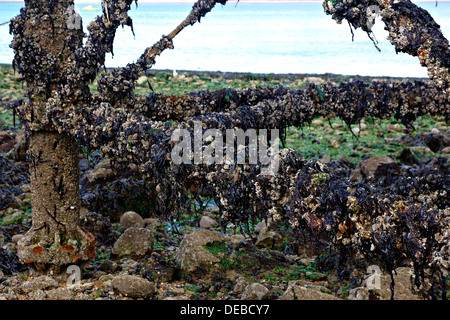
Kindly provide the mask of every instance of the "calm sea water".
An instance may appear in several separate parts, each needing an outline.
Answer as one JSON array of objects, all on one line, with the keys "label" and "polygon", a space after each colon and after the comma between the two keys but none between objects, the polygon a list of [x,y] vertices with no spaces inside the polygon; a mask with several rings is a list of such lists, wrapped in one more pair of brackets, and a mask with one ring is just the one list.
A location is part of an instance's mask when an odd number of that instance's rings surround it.
[{"label": "calm sea water", "polygon": [[[396,54],[392,45],[386,40],[387,34],[379,17],[374,27],[374,31],[381,52],[377,51],[365,33],[360,30],[354,31],[354,42],[347,22],[339,25],[324,13],[321,3],[264,3],[260,4],[250,3],[241,0],[238,4],[234,1],[224,6],[218,6],[198,24],[187,28],[174,40],[175,49],[166,51],[157,59],[154,69],[223,71],[263,73],[332,73],[353,75],[427,77],[426,69],[420,66],[417,59],[405,54]],[[189,12],[192,4],[157,3],[134,6],[130,14],[134,22],[134,38],[130,28],[118,28],[114,50],[114,57],[107,55],[106,67],[123,66],[130,62],[136,61],[146,48],[160,39],[161,35],[169,33]],[[441,26],[444,35],[450,39],[450,2],[439,2],[437,8],[434,2],[414,2],[427,10]],[[8,32],[9,25],[0,26],[0,63],[12,63],[13,53],[9,47],[12,37]],[[0,22],[6,21],[18,14],[23,5],[20,3],[0,2]],[[85,31],[88,24],[99,12],[80,11]],[[92,3],[93,7],[100,8],[100,1]],[[76,4],[77,9],[89,4]]]}]

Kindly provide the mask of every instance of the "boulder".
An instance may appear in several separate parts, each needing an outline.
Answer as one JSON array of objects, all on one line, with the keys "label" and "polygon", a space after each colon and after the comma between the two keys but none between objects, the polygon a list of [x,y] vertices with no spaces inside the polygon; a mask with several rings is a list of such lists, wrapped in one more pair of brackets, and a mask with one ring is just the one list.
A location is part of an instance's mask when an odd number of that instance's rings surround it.
[{"label": "boulder", "polygon": [[246,286],[241,296],[241,300],[264,300],[268,299],[269,295],[269,289],[268,289],[263,285],[259,283],[253,283],[251,284]]},{"label": "boulder", "polygon": [[210,268],[211,267],[218,266],[220,262],[219,258],[204,247],[215,242],[224,242],[229,240],[218,232],[204,229],[195,229],[192,233],[185,235],[179,246],[175,255],[175,262],[179,264],[182,271],[186,272],[190,272],[194,271],[200,267]]},{"label": "boulder", "polygon": [[258,232],[258,236],[255,245],[259,248],[263,248],[272,249],[276,250],[281,249],[283,240],[282,236],[278,233],[270,229],[273,225],[272,219],[268,219],[267,223],[263,221],[257,224],[254,231]]},{"label": "boulder", "polygon": [[130,227],[143,228],[145,224],[144,219],[137,213],[133,211],[127,211],[120,217],[119,228],[120,231],[124,231]]},{"label": "boulder", "polygon": [[249,284],[248,280],[247,279],[243,277],[239,277],[236,281],[233,291],[234,294],[239,295],[243,293],[245,289]]},{"label": "boulder", "polygon": [[218,224],[218,222],[213,218],[207,215],[203,215],[201,219],[200,220],[199,224],[200,228],[209,229],[215,228]]},{"label": "boulder", "polygon": [[153,235],[151,231],[145,228],[130,227],[117,239],[112,250],[113,254],[119,257],[142,257],[148,254],[150,255],[153,249]]},{"label": "boulder", "polygon": [[133,299],[148,299],[152,298],[156,291],[155,287],[153,283],[141,277],[133,275],[124,275],[115,276],[111,283],[111,286],[114,292]]},{"label": "boulder", "polygon": [[46,290],[58,288],[59,285],[57,281],[50,277],[46,275],[42,275],[34,279],[34,282],[33,280],[32,285],[35,291],[36,290],[40,289],[42,290]]}]

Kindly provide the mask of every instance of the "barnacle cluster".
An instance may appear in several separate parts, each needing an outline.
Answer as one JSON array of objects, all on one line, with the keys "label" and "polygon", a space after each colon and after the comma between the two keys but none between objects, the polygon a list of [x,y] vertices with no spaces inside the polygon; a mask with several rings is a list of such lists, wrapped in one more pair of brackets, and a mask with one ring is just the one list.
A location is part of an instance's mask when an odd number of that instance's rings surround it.
[{"label": "barnacle cluster", "polygon": [[[279,168],[273,175],[262,175],[263,164],[198,164],[193,162],[179,165],[172,162],[171,153],[176,142],[172,140],[173,131],[183,129],[194,135],[196,121],[201,121],[203,134],[209,127],[225,133],[227,129],[283,129],[289,126],[303,127],[319,115],[326,118],[340,117],[350,126],[367,116],[378,118],[398,117],[409,129],[417,117],[425,114],[450,116],[448,43],[432,19],[426,23],[418,16],[423,12],[408,1],[399,1],[394,4],[375,1],[326,1],[324,7],[338,22],[347,19],[355,28],[360,27],[369,32],[365,10],[372,5],[378,5],[396,49],[420,56],[430,71],[430,81],[367,84],[361,81],[317,85],[310,84],[296,91],[283,87],[237,90],[202,91],[179,96],[152,94],[146,97],[134,95],[134,85],[140,74],[153,65],[156,57],[166,49],[173,47],[172,40],[183,28],[198,21],[218,3],[225,4],[226,0],[198,0],[188,17],[171,33],[146,50],[136,62],[102,75],[98,82],[98,94],[92,95],[87,84],[94,79],[104,62],[105,54],[111,52],[116,29],[121,25],[133,26],[127,13],[133,0],[103,0],[103,15],[94,20],[88,28],[90,33],[86,45],[82,46],[82,30],[55,29],[55,51],[41,49],[48,46],[36,34],[36,29],[49,32],[55,9],[64,15],[73,1],[59,1],[54,10],[49,1],[26,1],[26,7],[10,26],[14,35],[15,65],[29,85],[29,99],[15,110],[28,128],[35,131],[52,130],[76,139],[79,144],[101,150],[106,156],[121,164],[133,164],[143,177],[154,186],[156,210],[166,216],[173,217],[185,212],[193,199],[204,196],[213,198],[220,208],[224,226],[229,221],[247,221],[255,216],[287,221],[300,232],[309,232],[344,252],[352,251],[380,261],[385,269],[391,271],[408,259],[414,263],[417,288],[424,285],[425,268],[431,269],[433,274],[444,279],[449,273],[449,235],[450,225],[448,195],[450,180],[446,166],[423,167],[418,171],[405,172],[401,167],[392,166],[385,178],[354,182],[349,179],[349,168],[339,161],[323,164],[314,160],[306,161],[294,150],[284,149],[278,154]],[[47,22],[35,27],[37,18]],[[406,33],[412,36],[403,39]]]}]

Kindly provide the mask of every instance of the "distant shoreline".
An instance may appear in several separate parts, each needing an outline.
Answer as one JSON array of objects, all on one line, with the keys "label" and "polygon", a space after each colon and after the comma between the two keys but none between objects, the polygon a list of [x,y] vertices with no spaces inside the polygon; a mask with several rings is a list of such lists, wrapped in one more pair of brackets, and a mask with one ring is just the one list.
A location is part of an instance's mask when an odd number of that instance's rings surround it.
[{"label": "distant shoreline", "polygon": [[[431,81],[428,77],[415,77],[393,76],[370,76],[355,74],[322,73],[298,73],[294,72],[290,73],[279,73],[269,72],[265,73],[257,72],[244,72],[222,71],[200,70],[185,70],[181,69],[176,71],[180,74],[185,73],[191,76],[194,75],[203,76],[222,77],[228,79],[241,79],[246,78],[250,75],[256,79],[262,79],[268,76],[274,79],[289,79],[296,80],[308,77],[318,77],[328,81],[335,79],[347,78],[355,80],[373,80],[396,81],[406,80],[411,81],[419,80],[422,81]],[[150,69],[146,71],[146,75],[156,75],[160,73],[173,73],[174,70],[162,68],[164,69]],[[8,63],[0,63],[0,67],[5,67],[12,68],[12,64]],[[113,67],[107,67],[108,72],[116,68]]]}]

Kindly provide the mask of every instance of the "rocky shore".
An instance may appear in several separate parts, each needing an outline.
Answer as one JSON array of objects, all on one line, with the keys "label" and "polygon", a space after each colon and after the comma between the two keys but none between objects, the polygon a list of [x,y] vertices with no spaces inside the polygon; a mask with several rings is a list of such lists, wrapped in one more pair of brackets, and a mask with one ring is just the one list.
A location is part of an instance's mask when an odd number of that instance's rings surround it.
[{"label": "rocky shore", "polygon": [[[151,188],[142,181],[131,177],[131,168],[117,168],[97,152],[81,151],[79,158],[81,173],[82,215],[83,227],[95,236],[97,244],[97,257],[78,271],[67,265],[60,275],[37,274],[19,260],[16,254],[16,244],[31,226],[31,191],[26,157],[27,137],[7,106],[20,98],[19,81],[12,76],[6,76],[12,86],[0,92],[0,300],[336,300],[388,300],[391,296],[391,276],[381,269],[377,269],[375,278],[369,263],[351,266],[344,276],[336,268],[336,253],[326,248],[316,248],[312,239],[307,237],[293,238],[290,227],[273,221],[255,219],[246,225],[230,222],[223,227],[221,211],[216,205],[207,201],[198,204],[177,221],[166,220],[152,212]],[[449,170],[450,148],[450,128],[442,117],[418,119],[413,135],[407,134],[403,126],[392,120],[380,123],[367,119],[350,131],[340,122],[318,118],[302,131],[290,128],[286,140],[287,145],[303,151],[303,157],[314,157],[326,166],[330,164],[347,168],[351,181],[359,181],[369,177],[384,177],[386,164],[398,163],[406,173],[426,165],[439,167],[442,172]],[[212,83],[238,85],[283,84],[301,85],[306,82],[340,81],[341,75],[265,75],[198,73],[182,73],[177,77],[153,71],[148,76],[155,89],[181,81],[183,89],[199,80],[199,86]],[[395,299],[414,300],[427,299],[411,288],[412,262],[395,269]],[[144,80],[138,89],[143,90],[147,85]]]}]

